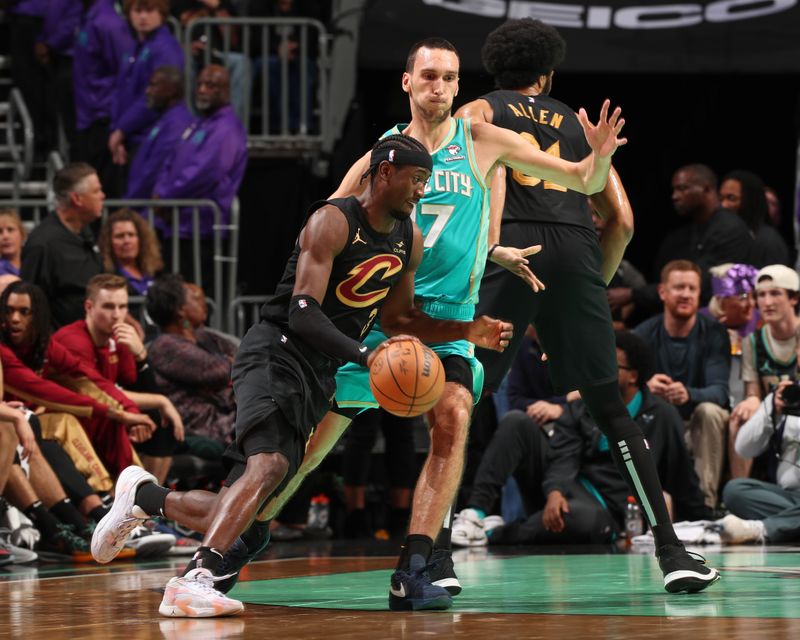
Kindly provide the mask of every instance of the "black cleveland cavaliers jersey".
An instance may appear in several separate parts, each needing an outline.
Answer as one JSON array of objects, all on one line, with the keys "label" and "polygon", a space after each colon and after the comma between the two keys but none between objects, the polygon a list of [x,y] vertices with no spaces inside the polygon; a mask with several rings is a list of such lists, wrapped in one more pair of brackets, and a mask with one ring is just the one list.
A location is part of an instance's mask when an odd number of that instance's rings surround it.
[{"label": "black cleveland cavaliers jersey", "polygon": [[[315,211],[327,203],[338,207],[346,216],[349,226],[348,240],[344,250],[334,258],[328,286],[320,308],[339,330],[349,337],[360,341],[369,331],[389,291],[407,265],[410,257],[413,239],[413,222],[409,219],[397,222],[392,232],[384,235],[372,229],[367,222],[365,213],[355,197],[314,203],[310,211]],[[299,239],[274,294],[261,308],[261,317],[284,330],[288,330],[288,310],[295,284],[297,262],[300,250]]]},{"label": "black cleveland cavaliers jersey", "polygon": [[[493,112],[493,124],[516,132],[526,140],[544,152],[566,160],[576,162],[581,160],[591,152],[578,118],[572,109],[547,95],[525,96],[515,91],[498,90],[481,97],[491,105]],[[507,173],[505,205],[502,222],[521,221],[579,225],[594,230],[585,195],[573,191],[554,183],[526,175],[519,171],[508,168]]]}]

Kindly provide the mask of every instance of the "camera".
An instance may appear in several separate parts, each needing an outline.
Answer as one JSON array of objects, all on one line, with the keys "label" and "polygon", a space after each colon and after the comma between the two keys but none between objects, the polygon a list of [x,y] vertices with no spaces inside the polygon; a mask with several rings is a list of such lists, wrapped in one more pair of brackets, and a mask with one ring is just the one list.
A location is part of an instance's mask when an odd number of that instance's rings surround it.
[{"label": "camera", "polygon": [[796,416],[800,416],[800,382],[794,381],[790,386],[785,387],[781,393],[781,398],[785,406],[783,412],[784,414]]}]

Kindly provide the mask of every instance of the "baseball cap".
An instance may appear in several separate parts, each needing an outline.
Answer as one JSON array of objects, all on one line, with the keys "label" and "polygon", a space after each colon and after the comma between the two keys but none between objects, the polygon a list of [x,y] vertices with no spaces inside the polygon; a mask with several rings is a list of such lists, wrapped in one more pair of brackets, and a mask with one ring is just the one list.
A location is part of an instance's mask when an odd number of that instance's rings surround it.
[{"label": "baseball cap", "polygon": [[773,287],[782,288],[794,292],[800,291],[800,275],[793,269],[784,265],[778,264],[765,266],[758,272],[756,278],[756,290]]}]

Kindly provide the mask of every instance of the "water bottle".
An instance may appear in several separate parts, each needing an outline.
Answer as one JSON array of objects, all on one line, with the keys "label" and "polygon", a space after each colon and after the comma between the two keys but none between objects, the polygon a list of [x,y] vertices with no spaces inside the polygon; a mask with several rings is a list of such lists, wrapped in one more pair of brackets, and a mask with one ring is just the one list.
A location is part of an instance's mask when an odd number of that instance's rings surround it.
[{"label": "water bottle", "polygon": [[633,496],[628,496],[625,512],[625,530],[627,539],[629,544],[635,536],[643,535],[643,521],[640,507]]},{"label": "water bottle", "polygon": [[330,501],[326,494],[320,494],[311,498],[308,515],[308,520],[307,527],[315,529],[324,529],[328,526],[330,507]]}]

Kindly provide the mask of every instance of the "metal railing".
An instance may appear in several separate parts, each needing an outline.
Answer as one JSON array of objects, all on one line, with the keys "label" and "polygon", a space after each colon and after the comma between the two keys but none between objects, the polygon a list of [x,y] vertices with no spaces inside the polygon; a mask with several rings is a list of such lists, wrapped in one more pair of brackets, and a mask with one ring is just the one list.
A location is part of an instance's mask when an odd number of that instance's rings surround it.
[{"label": "metal railing", "polygon": [[30,176],[33,163],[34,132],[31,118],[21,93],[18,88],[12,88],[9,93],[8,113],[6,123],[6,138],[12,162],[14,163],[12,196],[16,198],[20,197],[20,183]]},{"label": "metal railing", "polygon": [[240,296],[232,299],[229,304],[227,310],[227,332],[237,337],[242,338],[249,327],[258,322],[260,318],[259,313],[261,307],[267,299],[267,295],[252,295],[248,296]]},{"label": "metal railing", "polygon": [[[327,109],[328,55],[329,36],[324,25],[320,21],[308,18],[231,18],[195,18],[184,27],[183,36],[187,70],[194,69],[193,42],[213,43],[215,30],[222,32],[222,49],[214,49],[207,45],[201,55],[203,65],[219,64],[243,76],[240,116],[251,144],[308,143],[321,144],[328,125]],[[260,79],[260,118],[253,118],[254,104],[252,89],[256,79]],[[279,51],[288,51],[295,31],[299,33],[293,61],[288,56],[275,54],[275,43]],[[186,96],[193,96],[193,74],[190,70],[186,75]],[[316,38],[318,54],[314,57],[310,55],[311,38]],[[241,50],[231,43],[235,36],[241,40]],[[256,42],[260,45],[260,55],[254,58]],[[232,69],[234,61],[244,69]],[[278,114],[271,113],[277,103]],[[251,72],[251,67],[256,67],[258,74]],[[235,95],[232,100],[235,107],[237,102]]]},{"label": "metal railing", "polygon": [[[238,199],[234,199],[229,222],[225,223],[219,206],[213,200],[105,200],[103,214],[104,220],[111,211],[125,207],[142,210],[152,227],[157,216],[168,221],[172,236],[167,241],[171,243],[171,264],[167,267],[174,273],[180,272],[180,224],[182,210],[189,210],[192,218],[191,257],[192,273],[182,275],[192,282],[204,287],[201,264],[204,247],[200,235],[200,209],[210,209],[213,215],[212,236],[213,268],[209,325],[216,329],[223,329],[223,311],[235,293],[238,262],[238,243],[239,209]],[[45,198],[0,200],[0,207],[16,208],[24,223],[37,225],[48,212],[53,210],[53,202]],[[227,264],[227,278],[224,273]]]}]

